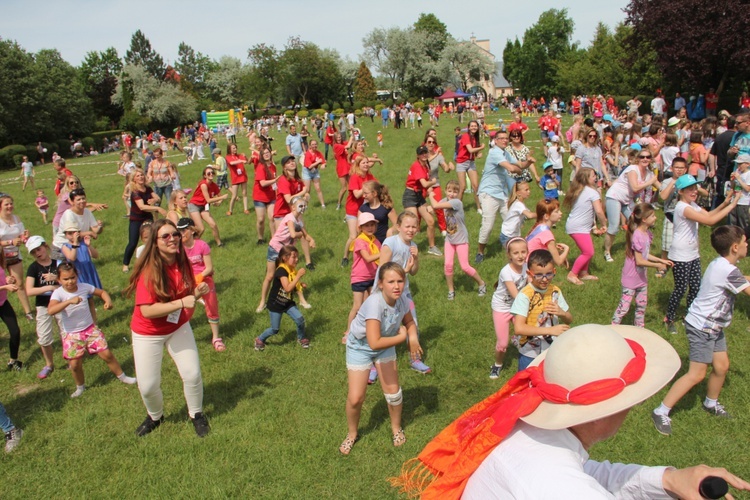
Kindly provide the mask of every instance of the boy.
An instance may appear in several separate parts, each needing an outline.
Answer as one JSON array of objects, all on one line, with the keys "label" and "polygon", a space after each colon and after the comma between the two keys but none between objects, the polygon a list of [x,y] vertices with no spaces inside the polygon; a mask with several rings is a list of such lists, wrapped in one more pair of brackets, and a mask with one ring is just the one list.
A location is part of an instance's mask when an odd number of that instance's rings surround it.
[{"label": "boy", "polygon": [[557,175],[557,173],[554,169],[554,165],[551,161],[546,161],[543,166],[544,174],[540,179],[539,184],[543,191],[545,199],[552,199],[559,200],[559,188],[560,184]]},{"label": "boy", "polygon": [[729,366],[724,330],[731,322],[735,296],[741,292],[750,295],[750,283],[736,266],[737,262],[746,256],[748,247],[747,240],[742,229],[736,226],[728,225],[716,228],[711,234],[711,245],[720,255],[710,263],[704,274],[698,295],[692,303],[684,320],[689,346],[689,355],[690,363],[688,372],[673,384],[660,406],[652,412],[652,419],[658,432],[665,435],[670,435],[672,430],[669,413],[676,403],[694,387],[704,380],[709,363],[714,368],[708,378],[706,398],[703,403],[703,409],[712,415],[725,418],[732,418],[718,400]]},{"label": "boy", "polygon": [[228,178],[228,170],[226,161],[224,157],[222,157],[222,152],[220,148],[215,148],[212,150],[212,154],[215,158],[214,162],[216,166],[212,166],[213,170],[215,170],[217,175],[216,182],[220,189],[229,189]]},{"label": "boy", "polygon": [[746,154],[741,154],[737,156],[735,161],[737,168],[731,175],[731,180],[734,181],[734,189],[743,193],[737,205],[732,211],[729,216],[729,224],[736,225],[742,229],[745,235],[748,235],[748,230],[750,226],[750,155]]},{"label": "boy", "polygon": [[510,313],[514,315],[513,321],[515,334],[513,341],[519,352],[518,371],[527,368],[534,358],[551,345],[553,336],[557,336],[568,330],[573,318],[559,287],[550,284],[556,273],[552,255],[548,250],[535,250],[529,255],[527,272],[529,283],[519,291],[513,303]]}]

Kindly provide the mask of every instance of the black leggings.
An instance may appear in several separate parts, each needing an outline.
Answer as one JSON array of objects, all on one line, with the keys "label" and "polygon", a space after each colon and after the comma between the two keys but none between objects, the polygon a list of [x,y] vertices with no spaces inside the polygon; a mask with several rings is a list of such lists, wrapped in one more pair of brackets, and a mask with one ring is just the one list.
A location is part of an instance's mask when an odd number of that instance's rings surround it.
[{"label": "black leggings", "polygon": [[128,244],[125,250],[123,261],[123,265],[128,266],[136,249],[137,248],[140,236],[140,229],[144,221],[136,220],[130,220],[129,227],[129,237]]},{"label": "black leggings", "polygon": [[700,259],[696,259],[688,262],[675,261],[672,269],[674,280],[674,288],[670,296],[668,304],[666,319],[670,322],[674,321],[676,315],[676,311],[686,291],[688,291],[687,304],[687,310],[699,292],[701,281],[701,270]]},{"label": "black leggings", "polygon": [[20,331],[15,312],[9,300],[6,300],[0,307],[0,319],[8,327],[10,338],[9,347],[11,359],[18,359],[18,356],[20,344]]}]

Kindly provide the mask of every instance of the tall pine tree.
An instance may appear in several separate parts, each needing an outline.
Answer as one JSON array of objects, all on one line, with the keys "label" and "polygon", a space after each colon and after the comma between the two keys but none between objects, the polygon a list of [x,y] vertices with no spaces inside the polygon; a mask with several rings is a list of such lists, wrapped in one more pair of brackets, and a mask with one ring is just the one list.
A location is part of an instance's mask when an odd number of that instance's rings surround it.
[{"label": "tall pine tree", "polygon": [[377,96],[375,82],[371,73],[366,63],[362,61],[358,69],[355,83],[354,100],[360,102],[367,102],[375,100]]},{"label": "tall pine tree", "polygon": [[139,29],[132,35],[130,47],[125,56],[125,62],[131,64],[143,67],[149,74],[160,80],[164,79],[166,67],[163,58],[153,49],[147,37]]}]

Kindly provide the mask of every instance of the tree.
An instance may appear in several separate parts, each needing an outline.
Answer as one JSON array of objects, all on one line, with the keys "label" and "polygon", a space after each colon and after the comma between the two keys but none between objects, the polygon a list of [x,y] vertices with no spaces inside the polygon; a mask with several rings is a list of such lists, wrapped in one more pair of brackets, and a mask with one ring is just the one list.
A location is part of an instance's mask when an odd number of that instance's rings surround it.
[{"label": "tree", "polygon": [[145,69],[148,73],[158,79],[164,79],[166,67],[162,57],[153,49],[147,37],[139,29],[132,35],[130,47],[126,53],[125,58],[125,62],[131,65],[140,66]]},{"label": "tree", "polygon": [[456,82],[459,87],[465,90],[471,86],[469,82],[477,82],[490,79],[495,73],[496,69],[494,61],[474,43],[463,41],[458,41],[451,39],[444,50],[443,57],[449,66],[451,71],[450,78]]},{"label": "tree", "polygon": [[275,101],[281,69],[280,70],[279,52],[272,46],[268,46],[264,44],[258,44],[248,49],[248,58],[250,61],[250,70],[245,76],[243,87],[250,101],[264,106]]},{"label": "tree", "polygon": [[294,37],[289,39],[284,51],[279,58],[280,72],[279,86],[283,97],[293,104],[309,105],[316,107],[325,102],[334,102],[342,97],[341,75],[336,59],[329,53],[325,53],[315,44]]},{"label": "tree", "polygon": [[345,98],[352,107],[354,105],[355,97],[355,91],[359,66],[357,63],[348,58],[341,58],[337,51],[330,49],[323,49],[324,56],[332,58],[336,61],[341,77],[341,81]]},{"label": "tree", "polygon": [[[719,95],[731,81],[742,81],[750,77],[750,48],[745,35],[750,32],[750,17],[747,13],[747,2],[743,0],[725,0],[717,2],[703,2],[696,0],[686,0],[676,3],[665,0],[631,0],[626,9],[626,23],[634,28],[631,48],[646,40],[651,47],[658,47],[656,62],[664,77],[679,89],[688,85],[699,91],[714,87]],[[675,19],[680,19],[680,23],[675,23]]]},{"label": "tree", "polygon": [[244,99],[242,84],[244,80],[244,75],[248,70],[239,59],[228,56],[222,56],[217,65],[216,69],[206,76],[205,85],[206,97],[222,108],[233,108],[238,106],[243,103]]},{"label": "tree", "polygon": [[105,117],[115,124],[123,114],[123,108],[112,103],[111,98],[115,92],[117,84],[117,77],[122,71],[122,62],[115,48],[110,47],[104,51],[100,52],[91,51],[87,53],[78,70],[78,75],[86,94],[91,100],[94,111],[97,117]]},{"label": "tree", "polygon": [[521,55],[521,44],[517,37],[516,37],[514,42],[507,40],[503,53],[503,76],[511,85],[515,85],[517,81],[518,74],[517,74],[520,63],[519,59]]},{"label": "tree", "polygon": [[181,41],[178,47],[178,58],[175,64],[175,68],[180,76],[180,85],[182,89],[196,96],[201,95],[205,90],[205,83],[209,73],[217,69],[217,64],[208,57],[199,52],[197,54],[192,47]]},{"label": "tree", "polygon": [[363,60],[358,67],[354,89],[354,100],[360,102],[374,101],[377,97],[377,89],[372,75],[366,63]]},{"label": "tree", "polygon": [[447,26],[443,23],[432,13],[427,14],[421,13],[418,19],[414,24],[414,31],[418,33],[424,33],[430,35],[430,44],[427,48],[427,54],[432,61],[436,62],[440,59],[441,55],[449,40],[450,36],[447,30]]}]

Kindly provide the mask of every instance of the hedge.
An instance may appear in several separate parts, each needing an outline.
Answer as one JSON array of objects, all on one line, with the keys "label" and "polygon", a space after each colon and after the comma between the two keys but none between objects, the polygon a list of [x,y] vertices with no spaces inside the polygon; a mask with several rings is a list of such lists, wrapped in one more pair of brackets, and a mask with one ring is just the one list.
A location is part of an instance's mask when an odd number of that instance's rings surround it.
[{"label": "hedge", "polygon": [[94,142],[94,146],[96,150],[101,150],[103,146],[103,140],[105,137],[111,142],[113,137],[119,137],[123,131],[120,129],[113,129],[115,130],[110,130],[95,132],[90,135]]},{"label": "hedge", "polygon": [[20,164],[20,160],[17,166],[15,162],[15,156],[19,155],[21,157],[27,154],[26,146],[20,145],[9,145],[5,147],[0,149],[0,168],[9,169],[17,168]]},{"label": "hedge", "polygon": [[308,110],[304,109],[302,110],[300,110],[297,114],[299,118],[306,118],[310,115],[309,114]]}]

